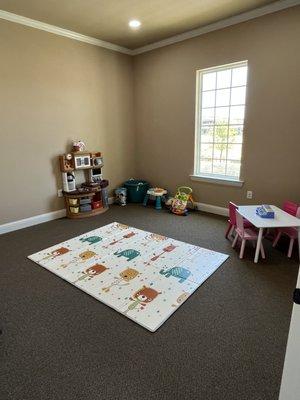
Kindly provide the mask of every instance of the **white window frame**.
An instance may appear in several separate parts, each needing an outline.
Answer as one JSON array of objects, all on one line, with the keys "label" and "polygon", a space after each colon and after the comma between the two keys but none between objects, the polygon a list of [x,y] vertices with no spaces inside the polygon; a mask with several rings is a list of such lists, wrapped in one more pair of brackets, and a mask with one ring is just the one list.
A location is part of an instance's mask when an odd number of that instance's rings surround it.
[{"label": "white window frame", "polygon": [[[195,133],[194,156],[194,172],[190,179],[194,180],[208,182],[226,185],[235,186],[241,187],[244,182],[241,178],[242,168],[243,155],[244,139],[242,145],[241,165],[239,177],[236,177],[227,175],[223,175],[204,173],[199,173],[198,163],[200,162],[200,153],[201,141],[200,137],[201,133],[201,115],[202,109],[201,105],[202,99],[202,86],[201,88],[202,76],[203,74],[209,72],[217,72],[231,68],[238,67],[248,66],[248,60],[237,62],[219,66],[210,67],[205,69],[197,70],[196,83],[196,99],[195,122]],[[244,106],[246,111],[246,98]],[[243,128],[245,121],[245,117],[244,115]],[[247,89],[248,82],[246,84],[246,93]],[[231,84],[229,88],[232,88]],[[228,126],[230,125],[228,121]]]}]

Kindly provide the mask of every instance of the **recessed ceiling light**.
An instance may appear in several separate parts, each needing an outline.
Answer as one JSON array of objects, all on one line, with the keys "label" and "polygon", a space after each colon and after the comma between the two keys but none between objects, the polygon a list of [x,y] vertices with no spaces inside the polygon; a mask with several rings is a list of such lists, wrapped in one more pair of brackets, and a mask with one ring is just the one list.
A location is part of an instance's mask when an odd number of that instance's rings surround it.
[{"label": "recessed ceiling light", "polygon": [[129,26],[133,29],[137,29],[141,26],[141,22],[137,20],[132,20],[129,22]]}]

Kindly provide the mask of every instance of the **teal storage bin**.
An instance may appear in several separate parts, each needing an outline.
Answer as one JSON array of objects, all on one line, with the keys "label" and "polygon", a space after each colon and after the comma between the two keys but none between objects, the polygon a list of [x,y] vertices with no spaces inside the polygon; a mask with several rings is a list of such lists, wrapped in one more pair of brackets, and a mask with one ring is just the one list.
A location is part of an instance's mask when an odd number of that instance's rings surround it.
[{"label": "teal storage bin", "polygon": [[144,197],[149,187],[149,183],[143,180],[139,180],[131,179],[127,181],[126,181],[123,186],[127,189],[127,201],[133,203],[142,203],[144,199]]}]

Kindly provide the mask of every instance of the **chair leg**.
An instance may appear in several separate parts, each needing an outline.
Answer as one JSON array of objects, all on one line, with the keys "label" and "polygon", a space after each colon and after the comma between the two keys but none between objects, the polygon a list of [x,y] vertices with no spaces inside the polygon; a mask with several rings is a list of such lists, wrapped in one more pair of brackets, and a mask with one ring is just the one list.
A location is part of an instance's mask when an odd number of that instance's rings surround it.
[{"label": "chair leg", "polygon": [[238,238],[238,234],[236,231],[236,234],[232,244],[232,248],[234,248],[236,245]]},{"label": "chair leg", "polygon": [[244,254],[244,252],[246,241],[245,239],[242,239],[242,242],[240,251],[239,258],[242,259]]},{"label": "chair leg", "polygon": [[265,259],[266,257],[265,256],[265,252],[262,242],[261,245],[260,250],[262,258]]},{"label": "chair leg", "polygon": [[228,223],[228,227],[225,233],[225,238],[228,239],[229,234],[232,228],[232,224],[230,223]]},{"label": "chair leg", "polygon": [[281,236],[281,232],[279,231],[276,236],[273,242],[272,246],[275,247],[277,244]]},{"label": "chair leg", "polygon": [[288,252],[288,258],[291,258],[293,247],[295,239],[291,238],[290,240]]}]

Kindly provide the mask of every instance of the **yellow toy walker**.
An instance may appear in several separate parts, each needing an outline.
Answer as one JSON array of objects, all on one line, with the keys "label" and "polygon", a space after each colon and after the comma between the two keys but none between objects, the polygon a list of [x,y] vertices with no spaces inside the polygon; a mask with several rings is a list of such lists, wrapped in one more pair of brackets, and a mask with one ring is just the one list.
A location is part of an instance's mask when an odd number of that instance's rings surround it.
[{"label": "yellow toy walker", "polygon": [[171,212],[177,215],[187,215],[188,210],[187,209],[188,202],[192,202],[192,208],[194,208],[194,201],[192,195],[192,189],[189,187],[181,186],[183,187],[178,187],[177,192],[174,198],[172,199],[171,204]]}]

